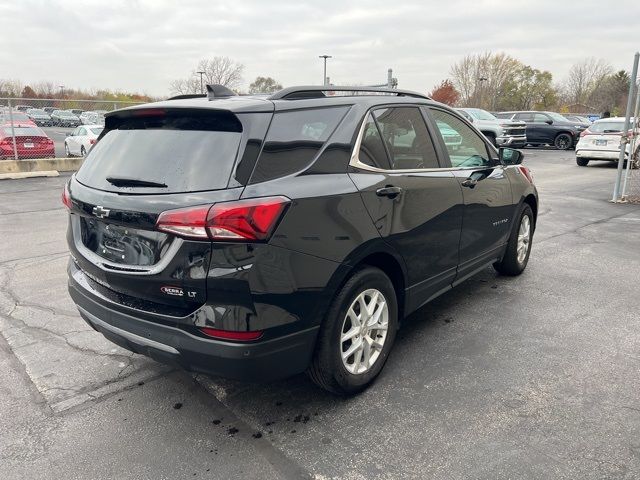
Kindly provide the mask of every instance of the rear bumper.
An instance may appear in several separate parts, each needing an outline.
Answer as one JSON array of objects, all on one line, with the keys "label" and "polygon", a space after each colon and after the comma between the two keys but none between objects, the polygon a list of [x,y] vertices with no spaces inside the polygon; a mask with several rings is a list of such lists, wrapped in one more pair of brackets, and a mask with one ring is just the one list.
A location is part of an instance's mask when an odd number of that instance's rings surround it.
[{"label": "rear bumper", "polygon": [[[597,160],[601,160],[618,161],[620,153],[619,150],[598,150],[580,149],[576,148],[576,156],[579,158],[583,158]],[[625,151],[625,158],[627,155]]]},{"label": "rear bumper", "polygon": [[246,343],[235,343],[199,337],[179,328],[167,325],[163,315],[164,324],[142,319],[135,315],[135,309],[128,314],[114,308],[109,301],[78,281],[70,274],[68,287],[70,295],[77,306],[81,316],[87,323],[111,341],[130,351],[148,356],[160,362],[181,367],[187,370],[244,381],[269,381],[294,375],[305,371],[311,359],[319,327],[313,327],[268,340]]}]

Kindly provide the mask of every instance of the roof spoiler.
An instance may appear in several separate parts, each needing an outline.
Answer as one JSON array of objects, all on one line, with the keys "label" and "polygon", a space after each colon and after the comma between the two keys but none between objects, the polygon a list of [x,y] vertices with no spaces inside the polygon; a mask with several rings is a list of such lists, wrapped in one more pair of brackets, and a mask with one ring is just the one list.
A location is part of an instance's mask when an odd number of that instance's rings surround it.
[{"label": "roof spoiler", "polygon": [[348,92],[379,93],[393,94],[399,96],[405,96],[430,100],[429,96],[413,91],[385,88],[354,86],[332,86],[301,86],[289,87],[276,92],[267,98],[271,100],[292,99],[319,98],[327,96],[325,92],[333,92],[337,91]]}]

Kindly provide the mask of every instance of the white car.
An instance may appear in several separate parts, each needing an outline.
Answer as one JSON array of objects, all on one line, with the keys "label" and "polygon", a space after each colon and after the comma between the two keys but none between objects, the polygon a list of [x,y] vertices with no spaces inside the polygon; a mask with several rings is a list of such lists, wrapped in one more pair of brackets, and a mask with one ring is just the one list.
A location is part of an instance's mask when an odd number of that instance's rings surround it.
[{"label": "white car", "polygon": [[[617,162],[619,158],[621,139],[624,127],[624,117],[612,117],[597,120],[586,129],[581,135],[575,148],[576,154],[576,163],[580,166],[587,166],[590,160],[600,160]],[[629,157],[630,143],[626,144],[625,159]],[[640,141],[636,141],[635,152],[637,156],[640,147]],[[633,128],[633,122],[630,127]]]},{"label": "white car", "polygon": [[70,134],[65,139],[65,152],[67,156],[85,156],[90,149],[96,142],[97,139],[104,127],[101,125],[97,125],[83,125],[78,127]]}]

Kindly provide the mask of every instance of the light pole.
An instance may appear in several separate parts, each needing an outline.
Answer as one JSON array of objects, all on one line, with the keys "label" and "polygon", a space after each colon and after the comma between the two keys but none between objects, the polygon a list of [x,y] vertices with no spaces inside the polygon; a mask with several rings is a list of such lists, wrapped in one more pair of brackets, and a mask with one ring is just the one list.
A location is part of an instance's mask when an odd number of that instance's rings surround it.
[{"label": "light pole", "polygon": [[201,94],[205,93],[204,92],[203,83],[203,75],[206,73],[203,71],[199,71],[195,73],[198,73],[200,76],[200,80]]},{"label": "light pole", "polygon": [[332,56],[328,55],[324,54],[326,55],[320,55],[319,58],[322,58],[324,61],[323,80],[323,85],[327,85],[327,73],[326,69],[327,61],[328,58],[332,58]]},{"label": "light pole", "polygon": [[64,98],[64,85],[60,85],[59,87],[61,91],[61,98]]},{"label": "light pole", "polygon": [[487,81],[488,79],[487,77],[481,76],[478,79],[479,83],[480,82],[479,103],[478,107],[481,108],[483,107],[482,103],[483,89],[483,82]]}]

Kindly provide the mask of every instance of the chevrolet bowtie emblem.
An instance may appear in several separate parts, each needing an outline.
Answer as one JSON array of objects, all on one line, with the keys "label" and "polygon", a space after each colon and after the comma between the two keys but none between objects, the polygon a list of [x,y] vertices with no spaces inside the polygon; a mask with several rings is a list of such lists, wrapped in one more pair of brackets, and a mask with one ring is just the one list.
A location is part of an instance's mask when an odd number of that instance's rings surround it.
[{"label": "chevrolet bowtie emblem", "polygon": [[101,206],[97,206],[93,207],[92,212],[96,217],[101,218],[105,218],[109,216],[110,210],[111,209],[106,209]]}]

